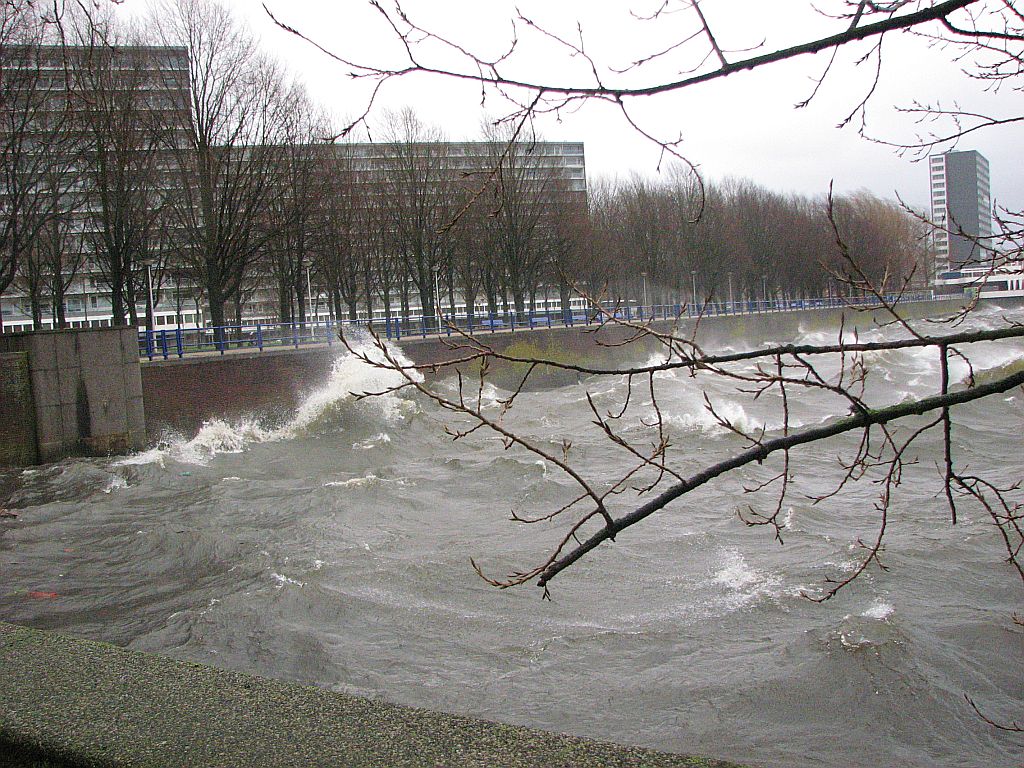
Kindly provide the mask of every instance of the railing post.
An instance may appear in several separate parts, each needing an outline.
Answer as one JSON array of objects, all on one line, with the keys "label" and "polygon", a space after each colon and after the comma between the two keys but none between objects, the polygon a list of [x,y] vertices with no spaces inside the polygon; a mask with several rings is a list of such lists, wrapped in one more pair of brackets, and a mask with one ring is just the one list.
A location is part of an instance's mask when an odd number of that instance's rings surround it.
[{"label": "railing post", "polygon": [[154,356],[154,345],[152,335],[153,331],[147,328],[145,332],[146,344],[146,351],[148,359],[152,360]]},{"label": "railing post", "polygon": [[175,332],[176,348],[177,356],[182,359],[183,355],[182,328],[177,327]]},{"label": "railing post", "polygon": [[167,360],[169,356],[168,349],[166,329],[162,329],[160,333],[161,348],[163,359]]},{"label": "railing post", "polygon": [[263,349],[263,343],[262,326],[260,322],[257,322],[256,334],[257,347],[262,353]]}]

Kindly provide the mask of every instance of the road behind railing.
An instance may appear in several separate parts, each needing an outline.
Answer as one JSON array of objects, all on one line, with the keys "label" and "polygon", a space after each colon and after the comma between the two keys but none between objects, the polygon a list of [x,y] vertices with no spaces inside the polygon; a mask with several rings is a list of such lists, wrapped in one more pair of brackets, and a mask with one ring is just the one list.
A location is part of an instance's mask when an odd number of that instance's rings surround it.
[{"label": "road behind railing", "polygon": [[[340,343],[338,335],[348,329],[371,330],[390,340],[450,335],[460,330],[472,334],[511,332],[557,327],[595,326],[613,317],[630,321],[669,320],[727,315],[746,315],[814,309],[878,305],[875,297],[824,297],[812,299],[722,302],[710,302],[702,307],[684,304],[655,305],[636,307],[595,307],[585,310],[492,314],[472,317],[416,316],[405,319],[395,317],[388,319],[295,323],[260,323],[195,329],[175,328],[149,330],[139,334],[139,356],[147,360],[177,358],[200,353],[224,353],[240,350],[265,350]],[[930,290],[899,296],[899,304],[933,300]],[[898,298],[894,295],[886,298],[894,303]]]}]

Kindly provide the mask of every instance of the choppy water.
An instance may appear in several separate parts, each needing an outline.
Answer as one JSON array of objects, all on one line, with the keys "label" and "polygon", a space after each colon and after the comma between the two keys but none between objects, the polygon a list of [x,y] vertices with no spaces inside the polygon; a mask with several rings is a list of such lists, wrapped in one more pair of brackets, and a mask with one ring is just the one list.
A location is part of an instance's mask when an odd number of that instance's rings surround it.
[{"label": "choppy water", "polygon": [[[481,433],[454,443],[442,433],[447,416],[423,397],[408,395],[355,403],[349,392],[380,389],[388,379],[350,359],[339,358],[330,382],[311,384],[311,396],[286,424],[209,422],[196,436],[170,437],[158,447],[127,458],[71,460],[7,475],[1,504],[19,515],[0,522],[0,618],[207,663],[399,702],[675,751],[723,757],[766,766],[1020,766],[1024,740],[985,725],[964,702],[966,692],[993,718],[1024,718],[1024,631],[1011,618],[1022,611],[1022,587],[1007,567],[995,529],[981,511],[964,507],[954,528],[937,490],[937,434],[923,441],[893,509],[884,563],[821,606],[804,599],[856,563],[856,539],[873,534],[875,485],[865,485],[829,504],[813,506],[797,493],[788,506],[782,547],[764,529],[746,529],[735,513],[752,499],[742,489],[771,468],[746,471],[686,498],[594,553],[553,582],[553,602],[542,602],[537,588],[496,591],[473,574],[470,556],[495,576],[535,562],[557,533],[551,526],[514,526],[507,514],[550,509],[573,490],[554,469]],[[688,472],[740,445],[703,408],[703,390],[735,423],[778,430],[777,400],[749,398],[711,379],[663,376],[661,397],[680,465]],[[584,387],[609,408],[623,392],[622,382],[588,380],[576,386],[523,394],[516,408],[520,428],[556,446],[565,437],[590,476],[611,475],[617,459],[589,429]],[[1016,391],[956,412],[957,456],[1000,483],[1020,480],[1024,395]],[[928,352],[875,355],[871,387],[890,402],[934,388],[938,364]],[[800,453],[799,489],[818,494],[838,477],[835,456],[848,440]],[[1024,343],[976,351],[975,371],[1000,370],[1021,358]],[[805,397],[795,404],[795,420],[808,425],[831,417],[834,404]],[[998,314],[990,309],[972,322],[992,325]],[[641,430],[642,406],[631,418]]]}]

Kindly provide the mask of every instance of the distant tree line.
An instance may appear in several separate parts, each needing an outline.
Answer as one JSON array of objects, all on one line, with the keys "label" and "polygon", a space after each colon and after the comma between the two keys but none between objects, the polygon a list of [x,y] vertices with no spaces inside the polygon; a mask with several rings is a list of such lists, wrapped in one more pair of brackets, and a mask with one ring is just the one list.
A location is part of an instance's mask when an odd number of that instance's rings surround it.
[{"label": "distant tree line", "polygon": [[590,185],[591,260],[585,267],[590,285],[610,285],[610,294],[642,301],[646,286],[648,304],[668,304],[691,300],[696,302],[847,295],[864,277],[895,292],[909,283],[924,287],[929,277],[927,229],[922,220],[894,201],[881,199],[866,191],[834,197],[811,197],[775,192],[745,180],[701,183],[690,173],[677,170],[657,179],[637,175]]}]

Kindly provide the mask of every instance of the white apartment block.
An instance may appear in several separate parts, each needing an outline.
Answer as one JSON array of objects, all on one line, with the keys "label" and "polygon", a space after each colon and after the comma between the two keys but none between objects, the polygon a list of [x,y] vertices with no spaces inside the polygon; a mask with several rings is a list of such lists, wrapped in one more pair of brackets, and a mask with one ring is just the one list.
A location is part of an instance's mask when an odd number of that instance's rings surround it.
[{"label": "white apartment block", "polygon": [[989,166],[987,159],[975,150],[949,152],[930,156],[928,165],[930,182],[931,220],[935,226],[932,235],[932,243],[936,260],[936,272],[940,273],[983,264],[991,258],[988,249],[993,234]]}]

